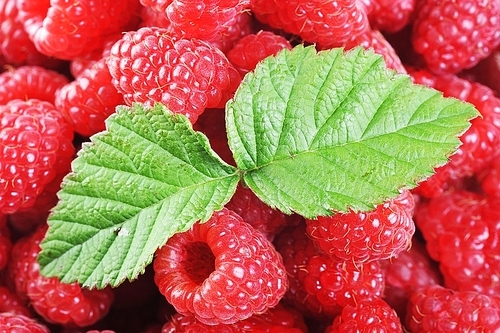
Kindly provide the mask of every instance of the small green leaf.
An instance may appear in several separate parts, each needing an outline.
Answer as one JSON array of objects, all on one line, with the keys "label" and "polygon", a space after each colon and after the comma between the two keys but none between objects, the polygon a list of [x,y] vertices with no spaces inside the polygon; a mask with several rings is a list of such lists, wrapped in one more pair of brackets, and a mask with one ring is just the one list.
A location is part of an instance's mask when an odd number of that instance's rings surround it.
[{"label": "small green leaf", "polygon": [[264,202],[286,213],[295,212],[307,217],[332,214],[332,210],[345,211],[349,208],[366,211],[386,199],[397,195],[399,189],[413,187],[421,180],[433,174],[433,167],[443,165],[460,144],[458,137],[470,126],[469,120],[478,115],[474,107],[454,99],[443,97],[438,91],[413,84],[409,76],[400,74],[386,68],[382,57],[360,47],[347,52],[342,49],[334,49],[317,53],[313,47],[296,46],[292,51],[286,50],[261,62],[253,72],[247,75],[233,98],[226,106],[226,121],[229,143],[238,167],[242,172],[244,181]]},{"label": "small green leaf", "polygon": [[206,221],[214,211],[221,209],[234,193],[239,179],[237,170],[223,162],[211,149],[205,136],[193,130],[187,118],[181,115],[174,115],[161,105],[157,105],[153,108],[146,108],[137,104],[132,107],[119,107],[116,114],[107,119],[107,131],[92,136],[91,143],[85,143],[72,165],[73,171],[64,180],[59,194],[60,200],[48,220],[49,230],[41,245],[42,250],[38,258],[43,275],[59,277],[62,282],[78,282],[85,286],[102,288],[107,285],[116,286],[126,279],[133,279],[143,272],[146,265],[151,262],[154,252],[173,234],[187,229],[197,220]]}]

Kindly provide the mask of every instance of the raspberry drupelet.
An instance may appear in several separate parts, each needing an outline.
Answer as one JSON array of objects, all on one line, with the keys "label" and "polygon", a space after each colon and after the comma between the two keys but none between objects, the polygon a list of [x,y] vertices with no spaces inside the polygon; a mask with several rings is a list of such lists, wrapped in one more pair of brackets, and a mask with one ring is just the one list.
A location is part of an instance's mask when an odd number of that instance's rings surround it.
[{"label": "raspberry drupelet", "polygon": [[179,313],[186,315],[192,314],[201,322],[208,325],[223,324],[231,324],[250,317],[256,313],[262,313],[278,304],[287,289],[287,277],[281,256],[263,234],[244,222],[241,217],[225,208],[219,212],[215,212],[207,222],[194,224],[188,231],[176,234],[169,239],[166,244],[157,251],[153,264],[155,272],[155,281],[160,291]]},{"label": "raspberry drupelet", "polygon": [[48,327],[43,324],[35,319],[30,318],[25,316],[21,314],[17,314],[10,312],[0,313],[0,326],[2,333],[50,333]]}]

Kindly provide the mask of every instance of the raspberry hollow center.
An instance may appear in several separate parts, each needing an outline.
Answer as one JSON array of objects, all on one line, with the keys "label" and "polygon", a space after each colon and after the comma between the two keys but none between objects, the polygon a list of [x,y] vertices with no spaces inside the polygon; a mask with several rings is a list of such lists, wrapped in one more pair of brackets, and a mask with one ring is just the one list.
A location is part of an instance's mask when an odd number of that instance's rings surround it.
[{"label": "raspberry hollow center", "polygon": [[200,284],[209,277],[209,276],[215,269],[215,257],[207,243],[203,242],[191,242],[186,247],[186,256],[183,262],[183,266],[185,270],[187,275],[191,280],[197,284]]}]

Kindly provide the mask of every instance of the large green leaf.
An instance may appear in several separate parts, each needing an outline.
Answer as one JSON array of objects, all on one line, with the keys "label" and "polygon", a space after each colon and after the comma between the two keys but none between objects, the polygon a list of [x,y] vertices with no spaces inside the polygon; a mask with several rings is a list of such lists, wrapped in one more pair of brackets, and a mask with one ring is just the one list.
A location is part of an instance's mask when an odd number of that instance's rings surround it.
[{"label": "large green leaf", "polygon": [[413,187],[421,180],[431,175],[434,167],[445,164],[448,157],[460,144],[458,136],[470,126],[469,120],[478,114],[473,106],[450,98],[444,98],[438,91],[413,84],[409,76],[400,74],[386,68],[382,57],[359,47],[348,52],[336,49],[316,53],[313,47],[296,46],[292,51],[286,50],[262,62],[253,73],[248,74],[232,100],[227,103],[226,115],[229,143],[238,167],[242,172],[244,181],[264,202],[287,213],[296,212],[307,217],[332,214],[332,210],[345,211],[349,208],[366,211],[386,199],[397,195],[399,189]]},{"label": "large green leaf", "polygon": [[214,211],[221,209],[233,194],[239,180],[237,170],[223,162],[211,149],[205,136],[193,130],[188,120],[184,116],[172,114],[160,104],[151,109],[136,105],[132,108],[121,107],[107,121],[107,131],[93,136],[90,143],[86,143],[73,163],[73,172],[64,179],[59,195],[60,201],[49,218],[49,230],[41,245],[42,250],[38,258],[44,275],[57,276],[64,282],[77,281],[86,286],[93,287],[116,286],[127,278],[134,279],[152,259],[154,253],[172,234],[188,229],[196,220],[206,221]]}]

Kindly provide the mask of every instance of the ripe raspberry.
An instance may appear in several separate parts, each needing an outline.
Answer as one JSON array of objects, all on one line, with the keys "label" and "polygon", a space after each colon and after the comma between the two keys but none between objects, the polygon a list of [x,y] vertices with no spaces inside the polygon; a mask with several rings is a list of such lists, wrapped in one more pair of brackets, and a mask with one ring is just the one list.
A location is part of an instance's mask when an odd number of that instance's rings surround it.
[{"label": "ripe raspberry", "polygon": [[412,246],[410,250],[400,252],[396,257],[381,262],[385,273],[385,291],[384,300],[394,308],[401,318],[405,318],[407,303],[412,292],[418,288],[430,285],[442,283],[442,277],[436,264],[429,256],[426,251],[424,244],[414,238],[412,242]]},{"label": "ripe raspberry", "polygon": [[16,314],[8,312],[0,313],[0,328],[2,329],[2,333],[50,333],[49,329],[44,325],[34,319],[25,316],[20,314]]},{"label": "ripe raspberry", "polygon": [[168,240],[166,244],[158,250],[153,265],[155,272],[155,281],[161,292],[180,314],[187,315],[191,313],[201,322],[208,325],[223,324],[231,324],[250,317],[255,313],[261,313],[276,305],[285,293],[287,286],[287,278],[281,257],[270,242],[260,233],[247,224],[237,214],[226,209],[214,213],[208,222],[195,224],[188,231],[176,234]]},{"label": "ripe raspberry", "polygon": [[256,314],[246,319],[237,322],[233,324],[207,325],[200,322],[193,315],[187,315],[175,314],[170,321],[165,324],[162,329],[162,333],[186,333],[190,332],[203,333],[215,333],[219,332],[230,333],[279,333],[297,333],[308,332],[303,320],[298,312],[292,308],[288,309],[279,303],[277,306],[261,314]]},{"label": "ripe raspberry", "polygon": [[348,332],[369,333],[373,332],[396,333],[402,333],[403,329],[399,318],[396,312],[383,299],[375,299],[371,300],[362,300],[354,305],[348,305],[342,309],[342,313],[336,317],[331,326],[326,329],[325,333],[339,333]]},{"label": "ripe raspberry", "polygon": [[48,278],[40,275],[38,263],[36,259],[40,249],[39,245],[45,234],[47,229],[46,225],[39,227],[32,235],[19,239],[14,246],[12,264],[9,268],[9,274],[16,285],[15,290],[21,299],[27,299],[34,310],[47,322],[69,327],[85,327],[93,324],[106,315],[112,303],[113,295],[111,289],[95,290],[90,290],[80,287],[77,283],[63,284],[56,278]]},{"label": "ripe raspberry", "polygon": [[27,1],[22,1],[18,3],[19,14],[23,20],[25,29],[38,50],[43,54],[66,60],[71,60],[89,53],[103,45],[103,39],[108,35],[126,30],[135,26],[136,13],[140,8],[138,0],[128,0],[116,2],[98,2],[87,0],[79,0],[79,2],[67,1],[39,1],[36,5]]},{"label": "ripe raspberry", "polygon": [[283,37],[275,34],[273,32],[260,30],[258,33],[248,35],[240,39],[227,54],[229,60],[243,76],[248,72],[253,70],[260,61],[269,56],[276,54],[283,49],[291,49],[292,47],[289,41]]},{"label": "ripe raspberry", "polygon": [[428,252],[431,257],[440,263],[440,269],[443,274],[445,286],[460,291],[473,291],[491,295],[499,294],[500,289],[497,272],[500,271],[500,250],[498,232],[500,221],[497,213],[497,208],[500,203],[500,199],[487,197],[478,193],[463,191],[450,191],[440,196],[429,200],[420,204],[415,215],[416,223],[425,238]]},{"label": "ripe raspberry", "polygon": [[30,207],[34,204],[36,199],[43,191],[45,186],[53,180],[57,175],[68,171],[74,152],[74,148],[72,143],[73,133],[71,127],[67,124],[62,115],[53,105],[48,102],[32,99],[25,101],[15,99],[0,107],[0,161],[0,213],[11,214],[22,208]]},{"label": "ripe raspberry", "polygon": [[69,82],[68,78],[61,74],[55,71],[46,69],[39,66],[22,66],[17,68],[13,68],[0,74],[0,104],[5,104],[14,99],[38,99],[54,103],[56,91]]},{"label": "ripe raspberry", "polygon": [[415,231],[415,227],[412,217],[414,206],[414,200],[412,194],[408,191],[403,191],[399,196],[377,206],[374,210],[367,212],[359,212],[337,213],[328,217],[319,217],[315,219],[306,219],[307,227],[307,232],[316,246],[326,255],[348,261],[363,262],[391,258],[410,247],[412,237]]},{"label": "ripe raspberry", "polygon": [[351,261],[345,262],[338,259],[336,260],[318,253],[312,241],[305,233],[305,224],[286,229],[276,237],[275,242],[276,248],[283,257],[284,262],[289,278],[289,287],[283,300],[298,309],[305,317],[309,317],[315,320],[332,320],[337,315],[341,313],[342,308],[349,304],[353,305],[363,299],[381,298],[384,290],[384,276],[379,261],[374,261],[366,263],[355,263]]},{"label": "ripe raspberry", "polygon": [[36,48],[24,29],[23,21],[18,17],[17,0],[4,0],[0,2],[0,55],[4,57],[5,62],[13,66],[32,65],[42,66],[48,68],[57,68],[61,63],[61,61],[42,55]]},{"label": "ripe raspberry", "polygon": [[365,31],[369,28],[368,18],[362,5],[356,0],[344,0],[340,1],[326,0],[311,0],[305,1],[291,0],[251,0],[251,8],[257,19],[275,29],[282,29],[289,33],[297,35],[302,38],[305,42],[317,43],[320,48],[325,49],[342,45],[353,37]]},{"label": "ripe raspberry", "polygon": [[374,52],[383,56],[387,67],[395,70],[400,73],[406,73],[406,70],[395,50],[382,34],[379,30],[368,30],[355,36],[350,40],[345,43],[345,48],[349,49],[353,48],[357,46],[362,46],[366,49],[372,48]]},{"label": "ripe raspberry", "polygon": [[399,31],[409,24],[412,19],[416,4],[416,0],[361,0],[366,9],[371,27],[376,30],[390,33],[394,33]]},{"label": "ripe raspberry", "polygon": [[247,223],[264,234],[270,241],[284,228],[287,222],[284,214],[277,210],[271,208],[264,203],[248,188],[243,187],[240,185],[231,199],[226,205],[226,208],[238,214]]},{"label": "ripe raspberry", "polygon": [[105,119],[115,111],[117,105],[124,104],[123,97],[116,89],[112,82],[112,78],[106,63],[106,57],[93,64],[91,68],[83,71],[75,80],[65,85],[57,92],[55,103],[56,108],[61,111],[66,120],[71,124],[77,133],[84,136],[90,136],[105,129]]},{"label": "ripe raspberry", "polygon": [[207,108],[214,108],[223,107],[239,85],[241,79],[239,74],[229,62],[223,53],[206,42],[196,39],[180,39],[169,35],[165,28],[150,27],[127,33],[113,47],[107,62],[115,86],[123,95],[126,103],[140,102],[149,105],[160,102],[166,105],[172,112],[185,114],[194,123],[202,112]]},{"label": "ripe raspberry", "polygon": [[416,52],[423,55],[429,69],[436,74],[455,73],[474,66],[482,59],[486,58],[500,43],[500,31],[498,27],[500,23],[500,2],[496,0],[474,1],[438,0],[423,0],[417,9],[413,27],[412,43]]},{"label": "ripe raspberry", "polygon": [[7,287],[0,286],[0,313],[11,312],[9,313],[18,314],[28,317],[33,317],[33,316],[27,305],[25,305],[23,301],[14,293],[10,291]]},{"label": "ripe raspberry", "polygon": [[434,332],[449,333],[478,331],[476,332],[497,332],[500,326],[500,304],[498,300],[488,296],[473,292],[459,292],[448,289],[438,285],[431,285],[413,293],[410,299],[408,315],[405,320],[406,326],[412,333]]}]

